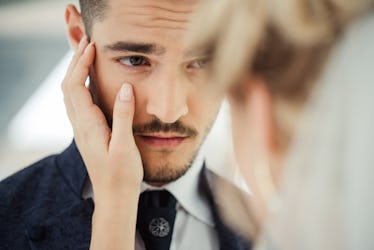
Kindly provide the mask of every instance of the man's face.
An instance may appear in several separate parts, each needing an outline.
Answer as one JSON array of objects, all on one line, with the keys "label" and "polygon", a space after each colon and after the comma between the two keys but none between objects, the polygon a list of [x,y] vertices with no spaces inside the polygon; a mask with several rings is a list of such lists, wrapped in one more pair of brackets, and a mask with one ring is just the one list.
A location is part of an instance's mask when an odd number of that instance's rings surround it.
[{"label": "man's face", "polygon": [[215,90],[213,84],[207,82],[204,55],[195,54],[183,45],[183,36],[187,33],[189,19],[195,8],[196,2],[191,0],[164,0],[160,1],[148,0],[108,0],[109,7],[106,11],[104,21],[95,22],[92,29],[91,41],[95,42],[96,50],[96,57],[94,65],[91,71],[91,88],[96,102],[103,111],[110,124],[116,95],[123,82],[133,84],[135,95],[135,114],[133,124],[134,137],[142,158],[144,169],[145,181],[158,184],[166,183],[176,179],[185,173],[193,160],[205,136],[209,130],[215,118],[219,108],[222,96]]}]

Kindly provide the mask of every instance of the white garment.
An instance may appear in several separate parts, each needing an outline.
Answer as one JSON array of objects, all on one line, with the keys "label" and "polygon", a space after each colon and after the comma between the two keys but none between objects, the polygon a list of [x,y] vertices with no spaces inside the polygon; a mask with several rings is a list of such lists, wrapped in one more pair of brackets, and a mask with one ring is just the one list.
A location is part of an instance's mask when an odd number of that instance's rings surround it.
[{"label": "white garment", "polygon": [[[142,182],[141,192],[149,190],[167,190],[177,199],[177,210],[170,250],[188,250],[195,249],[214,250],[219,249],[219,242],[209,202],[208,201],[204,194],[199,191],[200,174],[204,163],[204,160],[200,152],[194,161],[190,169],[181,178],[160,188],[154,187]],[[136,235],[135,250],[144,250],[144,244],[139,233],[137,233]],[[82,196],[85,198],[93,197],[92,186],[88,182]]]},{"label": "white garment", "polygon": [[350,26],[337,47],[333,50],[326,68],[306,108],[289,153],[285,165],[282,194],[283,205],[266,229],[271,243],[275,245],[276,249],[299,250],[365,250],[374,249],[374,92],[374,14],[359,19]]}]

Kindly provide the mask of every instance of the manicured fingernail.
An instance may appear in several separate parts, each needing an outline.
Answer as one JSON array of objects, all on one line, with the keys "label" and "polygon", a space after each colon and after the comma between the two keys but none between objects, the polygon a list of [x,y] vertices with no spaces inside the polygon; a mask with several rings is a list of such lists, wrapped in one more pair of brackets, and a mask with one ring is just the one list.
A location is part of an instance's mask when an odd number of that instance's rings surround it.
[{"label": "manicured fingernail", "polygon": [[132,99],[132,89],[131,85],[130,85],[126,83],[122,85],[120,92],[119,97],[122,102],[130,102]]},{"label": "manicured fingernail", "polygon": [[78,49],[81,50],[83,49],[84,45],[87,40],[87,37],[84,35],[81,40],[79,44],[79,45]]}]

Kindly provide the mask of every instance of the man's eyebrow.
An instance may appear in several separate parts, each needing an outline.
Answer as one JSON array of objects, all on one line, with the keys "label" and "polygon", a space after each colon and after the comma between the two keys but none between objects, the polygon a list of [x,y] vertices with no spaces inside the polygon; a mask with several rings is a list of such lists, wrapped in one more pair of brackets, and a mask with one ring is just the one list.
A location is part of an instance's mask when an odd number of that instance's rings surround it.
[{"label": "man's eyebrow", "polygon": [[161,55],[165,53],[166,49],[163,47],[155,44],[147,43],[129,42],[123,41],[119,41],[112,44],[106,45],[104,46],[104,50],[107,51],[112,51],[129,52],[133,52],[145,54],[150,54]]}]

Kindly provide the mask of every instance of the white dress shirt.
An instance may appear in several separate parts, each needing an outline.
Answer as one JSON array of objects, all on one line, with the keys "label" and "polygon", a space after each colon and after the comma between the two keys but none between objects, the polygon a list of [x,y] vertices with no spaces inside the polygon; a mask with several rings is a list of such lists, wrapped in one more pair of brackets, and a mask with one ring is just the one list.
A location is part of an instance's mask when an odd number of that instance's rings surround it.
[{"label": "white dress shirt", "polygon": [[[201,152],[196,158],[189,170],[181,178],[162,187],[154,187],[142,182],[141,192],[152,190],[167,190],[177,199],[177,211],[171,243],[170,250],[186,250],[197,249],[212,250],[219,249],[218,235],[217,234],[209,202],[207,198],[203,193],[199,192],[199,183],[200,175],[204,162]],[[143,250],[146,249],[139,233],[136,233],[135,250]],[[92,187],[90,182],[88,181],[82,195],[85,198],[93,197]]]}]

